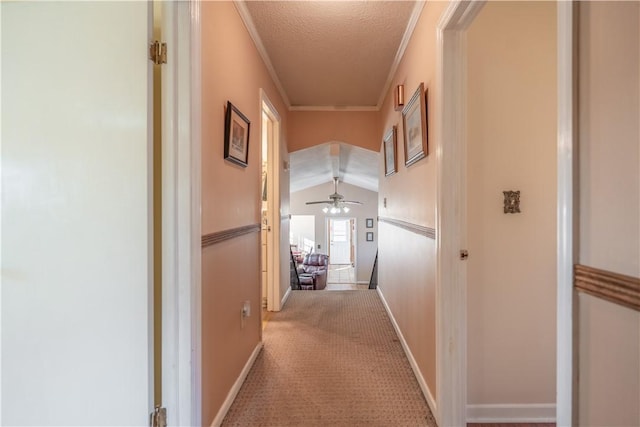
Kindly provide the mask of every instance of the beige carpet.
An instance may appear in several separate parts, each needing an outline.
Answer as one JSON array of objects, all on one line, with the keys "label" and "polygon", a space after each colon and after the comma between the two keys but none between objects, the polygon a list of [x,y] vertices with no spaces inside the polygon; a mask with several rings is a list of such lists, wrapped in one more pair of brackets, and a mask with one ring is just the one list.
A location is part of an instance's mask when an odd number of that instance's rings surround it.
[{"label": "beige carpet", "polygon": [[229,426],[430,426],[436,425],[376,290],[327,292],[317,291],[294,291],[282,311],[271,316],[263,334],[264,346],[222,425]]}]

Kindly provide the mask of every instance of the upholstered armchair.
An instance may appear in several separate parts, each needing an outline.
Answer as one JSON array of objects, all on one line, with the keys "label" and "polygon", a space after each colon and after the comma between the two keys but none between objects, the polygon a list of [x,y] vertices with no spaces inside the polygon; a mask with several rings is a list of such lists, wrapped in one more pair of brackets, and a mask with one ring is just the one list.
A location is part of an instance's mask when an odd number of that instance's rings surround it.
[{"label": "upholstered armchair", "polygon": [[312,253],[305,256],[301,265],[298,269],[298,273],[301,287],[301,289],[310,289],[321,290],[326,287],[327,280],[328,260],[328,256],[324,254]]}]

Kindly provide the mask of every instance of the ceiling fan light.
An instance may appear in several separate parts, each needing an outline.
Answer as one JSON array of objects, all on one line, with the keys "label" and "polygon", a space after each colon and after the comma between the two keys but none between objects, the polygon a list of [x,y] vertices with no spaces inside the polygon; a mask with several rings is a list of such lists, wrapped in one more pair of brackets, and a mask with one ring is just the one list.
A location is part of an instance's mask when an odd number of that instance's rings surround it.
[{"label": "ceiling fan light", "polygon": [[348,200],[344,200],[344,196],[338,193],[338,177],[334,177],[334,193],[329,195],[328,198],[330,200],[316,201],[310,201],[306,202],[307,205],[322,204],[326,204],[322,209],[325,215],[329,213],[334,214],[338,214],[342,212],[347,213],[352,209],[344,205],[349,203],[356,204],[363,204],[358,201]]}]

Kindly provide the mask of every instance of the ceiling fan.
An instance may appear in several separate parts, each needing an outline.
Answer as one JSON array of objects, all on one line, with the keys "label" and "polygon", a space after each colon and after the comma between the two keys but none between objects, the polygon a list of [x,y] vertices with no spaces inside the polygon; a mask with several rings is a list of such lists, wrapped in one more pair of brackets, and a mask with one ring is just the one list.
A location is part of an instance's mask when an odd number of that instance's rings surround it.
[{"label": "ceiling fan", "polygon": [[348,200],[344,200],[344,196],[338,193],[338,184],[339,180],[338,176],[333,178],[334,184],[334,193],[329,195],[328,198],[329,200],[318,201],[314,201],[306,202],[307,205],[320,204],[328,204],[322,209],[324,213],[329,212],[333,214],[339,213],[341,210],[346,213],[351,209],[345,205],[351,204],[358,205],[362,205],[363,203],[358,201]]}]

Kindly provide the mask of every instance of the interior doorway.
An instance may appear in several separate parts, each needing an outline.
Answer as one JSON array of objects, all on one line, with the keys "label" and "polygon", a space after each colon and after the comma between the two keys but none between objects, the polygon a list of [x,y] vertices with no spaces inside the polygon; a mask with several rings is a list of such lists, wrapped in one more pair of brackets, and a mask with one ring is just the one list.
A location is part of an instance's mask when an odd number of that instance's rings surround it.
[{"label": "interior doorway", "polygon": [[345,265],[349,264],[353,266],[355,259],[355,218],[328,218],[328,246],[329,264]]},{"label": "interior doorway", "polygon": [[269,221],[268,198],[269,193],[267,188],[268,183],[267,179],[268,175],[268,150],[269,136],[271,123],[268,116],[263,109],[261,120],[262,120],[261,150],[261,230],[261,299],[262,315],[263,321],[266,320],[267,309],[268,281],[268,241]]},{"label": "interior doorway", "polygon": [[[556,172],[556,52],[555,45],[556,5],[551,3],[518,3],[488,2],[467,29],[466,88],[469,94],[483,93],[483,97],[469,96],[466,103],[465,141],[466,167],[461,173],[466,177],[462,210],[466,223],[462,228],[464,248],[468,250],[467,269],[467,375],[468,423],[492,418],[504,423],[526,422],[531,416],[538,422],[555,422],[555,317],[552,310],[542,317],[539,310],[554,307],[556,302]],[[514,51],[511,44],[500,44],[506,39],[520,47]],[[527,345],[532,337],[537,337],[535,346]],[[536,125],[531,129],[525,128],[532,120]],[[504,318],[510,319],[509,326],[505,326]],[[535,162],[522,161],[535,157]],[[505,396],[519,396],[517,400]]]},{"label": "interior doorway", "polygon": [[[500,294],[494,291],[489,298],[487,292],[482,293],[483,301],[477,300],[478,292],[468,294],[467,283],[468,272],[467,265],[474,262],[480,268],[486,265],[488,270],[515,275],[503,267],[515,265],[507,258],[522,253],[514,245],[540,238],[515,229],[526,222],[533,231],[541,228],[530,224],[531,220],[542,212],[548,215],[550,206],[548,194],[537,181],[521,175],[522,170],[511,167],[514,160],[513,153],[524,153],[519,144],[527,143],[528,133],[522,134],[522,119],[531,120],[531,116],[507,120],[505,115],[500,116],[502,123],[521,131],[515,136],[506,134],[509,145],[488,157],[493,161],[502,160],[504,164],[479,174],[478,168],[487,166],[476,161],[480,159],[477,153],[467,151],[477,149],[495,143],[491,136],[483,136],[484,145],[477,142],[467,145],[467,138],[471,135],[476,140],[482,131],[500,132],[508,126],[496,127],[482,120],[479,114],[487,114],[486,109],[473,108],[474,117],[467,117],[472,103],[466,92],[480,93],[478,89],[469,92],[467,78],[480,76],[466,71],[469,64],[467,33],[472,23],[477,23],[479,12],[487,5],[483,1],[452,4],[443,15],[438,32],[440,47],[438,61],[441,65],[440,98],[440,122],[442,126],[441,140],[447,142],[442,144],[438,159],[438,204],[437,221],[439,233],[437,239],[438,250],[437,315],[437,368],[438,423],[446,425],[466,425],[468,413],[473,418],[490,418],[504,422],[518,422],[504,418],[524,418],[526,409],[536,408],[535,420],[547,417],[541,412],[551,408],[543,395],[544,400],[517,406],[510,401],[506,404],[489,400],[483,392],[488,389],[487,382],[480,382],[478,376],[466,378],[469,371],[479,373],[478,364],[495,360],[482,359],[478,354],[482,349],[479,344],[487,345],[488,339],[480,342],[467,339],[468,323],[474,327],[472,340],[477,338],[478,323],[471,324],[483,311],[487,313],[487,300],[493,313],[499,309],[504,313],[511,309],[516,315],[504,314],[512,318],[522,319],[528,312],[509,302],[517,302],[514,290],[525,290],[519,296],[526,293],[530,302],[533,298],[529,293],[541,291],[539,286],[529,286],[526,282],[531,276],[531,259],[518,260],[518,266],[523,265],[527,270],[518,272],[517,280],[512,280],[506,275],[500,277],[502,286]],[[527,208],[520,213],[510,214],[511,194],[521,190],[522,196],[526,195]],[[486,178],[482,184],[488,191],[467,190],[467,178],[485,177],[485,172],[503,173],[497,177]],[[492,323],[483,329],[483,333],[491,333],[490,339],[497,337],[505,342],[504,335],[499,335],[501,324],[490,319]],[[504,374],[506,366],[517,372],[517,365],[522,360],[516,359],[497,366],[490,377]],[[476,215],[471,221],[495,221],[498,226],[488,230],[480,229],[467,221],[471,215]],[[514,105],[507,113],[516,114],[526,110],[515,105],[519,98],[512,102],[494,102],[496,110],[503,106]],[[510,64],[522,66],[522,61],[507,61],[501,56],[501,61],[487,61],[485,55],[484,62],[475,61],[488,66]],[[480,245],[487,245],[482,238],[492,231],[491,238],[497,240],[503,237],[507,240],[504,245],[492,243],[490,250]],[[537,114],[553,111],[553,106],[526,105]],[[516,92],[512,90],[497,94],[489,89],[491,97],[510,96]],[[553,237],[536,246],[545,248],[546,252],[553,254],[555,249],[546,247]],[[538,136],[534,147],[539,148],[538,140],[555,141],[554,135],[542,137]],[[555,98],[555,96],[540,96],[537,92],[534,97],[538,102]],[[496,71],[481,74],[488,78],[500,78]],[[555,67],[547,67],[544,76],[554,76]],[[546,274],[553,269],[553,262],[544,262]],[[475,120],[475,129],[467,129],[468,119]],[[554,226],[547,215],[545,223],[551,227],[544,227],[545,232]],[[492,256],[491,262],[479,262],[481,256]],[[554,165],[545,164],[543,170],[554,170]],[[473,206],[467,211],[468,197],[472,199]],[[489,212],[482,218],[477,218],[478,212]],[[511,71],[510,76],[522,76],[522,73]],[[512,357],[513,352],[503,351],[499,353]],[[546,337],[553,336],[552,332],[537,335]],[[548,370],[542,376],[545,381],[549,379]],[[487,49],[497,48],[496,44],[488,44]],[[543,156],[537,151],[533,156],[537,159]],[[515,33],[519,36],[528,33],[522,30]],[[480,230],[483,236],[470,235]],[[538,348],[554,347],[545,343]],[[489,30],[498,31],[495,26],[488,26]],[[530,384],[534,381],[521,380],[521,383]],[[503,195],[509,204],[503,206]],[[535,322],[519,322],[530,326]],[[509,386],[516,385],[509,377]],[[521,336],[532,336],[525,333],[518,331]],[[524,84],[522,91],[531,89]],[[555,85],[545,84],[540,87],[550,87]],[[540,282],[553,283],[553,279]],[[551,294],[547,288],[545,298]],[[546,188],[555,187],[552,182]],[[545,353],[545,368],[548,363]],[[549,156],[545,150],[545,161]],[[467,362],[472,359],[475,366]],[[518,82],[517,78],[508,83]],[[526,99],[527,95],[521,95],[522,99]],[[541,120],[536,119],[536,127]],[[504,393],[506,388],[499,390]],[[475,275],[472,279],[477,282]],[[543,249],[542,256],[546,255]]]},{"label": "interior doorway", "polygon": [[279,166],[280,124],[280,117],[262,90],[261,92],[261,183],[261,197],[262,201],[261,212],[261,285],[263,321],[267,316],[267,311],[279,311],[281,303],[280,298],[280,277],[281,269],[280,262],[281,258],[280,249],[280,227]]}]

